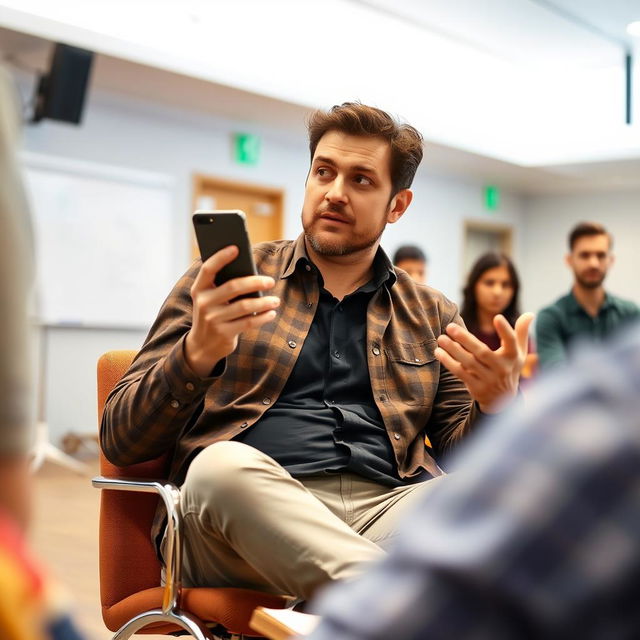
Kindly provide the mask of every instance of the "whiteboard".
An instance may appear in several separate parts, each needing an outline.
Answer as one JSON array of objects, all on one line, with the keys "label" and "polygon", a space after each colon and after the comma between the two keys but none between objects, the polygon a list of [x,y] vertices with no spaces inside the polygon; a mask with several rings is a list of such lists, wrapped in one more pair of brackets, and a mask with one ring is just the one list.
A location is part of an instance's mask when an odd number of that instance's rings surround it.
[{"label": "whiteboard", "polygon": [[150,326],[174,281],[173,182],[168,176],[33,154],[23,154],[25,177],[32,210],[36,250],[38,314],[42,324],[141,328]]}]

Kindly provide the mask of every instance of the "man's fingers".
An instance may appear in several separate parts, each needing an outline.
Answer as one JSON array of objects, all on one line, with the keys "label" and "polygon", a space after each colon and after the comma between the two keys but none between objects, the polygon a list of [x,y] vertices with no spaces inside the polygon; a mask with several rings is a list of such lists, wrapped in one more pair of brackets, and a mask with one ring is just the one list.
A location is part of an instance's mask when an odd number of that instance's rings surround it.
[{"label": "man's fingers", "polygon": [[488,366],[491,364],[492,352],[490,348],[465,328],[455,323],[452,323],[446,326],[446,334],[452,341],[460,345],[479,361]]},{"label": "man's fingers", "polygon": [[454,375],[465,383],[472,381],[477,377],[471,372],[464,368],[461,363],[451,356],[446,350],[441,347],[437,347],[434,351],[434,354],[437,360],[450,371]]},{"label": "man's fingers", "polygon": [[239,252],[238,246],[230,245],[215,253],[203,263],[192,285],[192,294],[207,289],[212,288],[217,273],[225,266],[230,263],[238,256]]},{"label": "man's fingers", "polygon": [[225,303],[245,295],[274,288],[275,283],[274,279],[268,276],[256,275],[234,278],[226,282],[215,289],[218,298],[220,302]]},{"label": "man's fingers", "polygon": [[479,370],[486,369],[487,365],[476,355],[469,352],[460,344],[446,335],[443,334],[439,336],[437,341],[440,349],[442,349],[467,370],[475,369]]},{"label": "man's fingers", "polygon": [[513,328],[502,314],[494,315],[493,324],[501,342],[501,346],[505,355],[511,358],[516,357],[518,350],[518,343],[516,334]]},{"label": "man's fingers", "polygon": [[261,291],[272,289],[275,283],[272,277],[258,275],[231,279],[222,285],[215,287],[208,286],[202,290],[198,290],[194,287],[191,292],[192,297],[195,302],[196,296],[200,306],[207,307],[215,305],[225,305],[229,302],[238,298]]},{"label": "man's fingers", "polygon": [[270,310],[259,314],[246,316],[245,316],[227,324],[227,328],[232,334],[237,335],[245,331],[258,328],[264,324],[276,318],[276,310]]},{"label": "man's fingers", "polygon": [[205,316],[206,322],[213,322],[217,324],[233,322],[238,319],[263,313],[278,307],[280,303],[280,299],[275,296],[267,296],[259,298],[245,298],[228,305],[215,306],[212,311]]},{"label": "man's fingers", "polygon": [[451,339],[461,345],[470,353],[476,355],[477,353],[486,351],[486,345],[472,334],[469,330],[464,328],[454,322],[448,324],[445,330]]},{"label": "man's fingers", "polygon": [[518,344],[522,352],[526,354],[528,350],[528,339],[530,327],[534,318],[534,314],[530,312],[527,312],[520,315],[515,324],[515,328]]}]

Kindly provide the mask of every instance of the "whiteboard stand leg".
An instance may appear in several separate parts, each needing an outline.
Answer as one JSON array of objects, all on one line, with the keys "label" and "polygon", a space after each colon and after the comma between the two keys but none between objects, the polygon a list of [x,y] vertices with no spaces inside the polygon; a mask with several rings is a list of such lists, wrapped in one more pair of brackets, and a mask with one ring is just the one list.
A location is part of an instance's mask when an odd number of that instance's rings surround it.
[{"label": "whiteboard stand leg", "polygon": [[31,469],[32,473],[36,473],[46,460],[59,465],[72,471],[80,475],[90,475],[88,466],[80,462],[62,451],[53,445],[49,439],[49,432],[47,423],[43,422],[38,422],[37,427],[37,433],[35,446],[33,452],[33,458],[31,464]]}]

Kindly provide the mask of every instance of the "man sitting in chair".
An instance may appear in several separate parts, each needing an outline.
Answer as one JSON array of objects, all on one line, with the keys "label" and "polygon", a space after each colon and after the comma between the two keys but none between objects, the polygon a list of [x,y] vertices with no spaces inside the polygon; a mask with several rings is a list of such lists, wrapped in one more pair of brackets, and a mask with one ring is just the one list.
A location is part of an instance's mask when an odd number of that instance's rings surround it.
[{"label": "man sitting in chair", "polygon": [[[259,275],[235,279],[215,288],[213,282],[218,271],[237,257],[237,247],[223,248],[204,263],[196,262],[176,285],[161,310],[139,355],[107,401],[101,428],[101,444],[108,459],[119,466],[139,463],[173,449],[171,480],[180,486],[185,538],[183,577],[185,586],[232,586],[288,594],[305,599],[326,582],[353,577],[382,555],[400,516],[442,473],[436,461],[471,430],[479,412],[496,412],[498,400],[515,396],[531,317],[521,316],[514,331],[501,316],[495,322],[503,344],[494,353],[465,330],[455,305],[434,289],[414,283],[405,272],[395,272],[379,241],[386,225],[398,221],[412,202],[410,187],[423,154],[421,134],[411,126],[398,123],[382,110],[352,102],[313,113],[309,122],[311,160],[302,212],[303,233],[294,241],[267,242],[253,247]],[[162,552],[163,520],[159,513],[152,533]],[[261,291],[269,295],[237,299],[239,295]]]}]

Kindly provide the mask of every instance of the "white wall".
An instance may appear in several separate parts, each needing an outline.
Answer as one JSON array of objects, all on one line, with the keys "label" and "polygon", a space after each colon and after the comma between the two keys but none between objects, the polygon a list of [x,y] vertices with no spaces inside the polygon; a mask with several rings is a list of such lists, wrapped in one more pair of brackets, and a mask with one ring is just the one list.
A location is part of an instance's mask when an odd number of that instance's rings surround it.
[{"label": "white wall", "polygon": [[440,290],[456,302],[460,302],[463,281],[467,274],[463,273],[464,229],[464,219],[479,220],[513,226],[514,256],[517,264],[520,253],[520,233],[523,217],[523,198],[507,192],[501,192],[501,202],[498,210],[494,212],[485,211],[483,203],[483,184],[440,176],[429,175],[421,168],[413,184],[414,199],[410,207],[401,220],[387,227],[382,244],[390,255],[402,244],[416,244],[424,250],[429,260],[428,284]]},{"label": "white wall", "polygon": [[[202,115],[196,112],[172,110],[114,95],[94,91],[89,101],[82,126],[76,126],[49,121],[26,127],[24,134],[24,149],[33,152],[162,173],[174,177],[175,187],[174,255],[169,257],[177,278],[189,265],[191,248],[190,223],[193,173],[201,173],[277,187],[285,190],[285,234],[292,237],[299,233],[298,213],[309,154],[304,139],[293,143],[277,133],[243,122],[231,122]],[[146,331],[115,331],[107,329],[47,328],[46,333],[45,368],[44,415],[49,423],[51,439],[57,443],[66,432],[92,432],[96,427],[95,366],[98,355],[109,349],[138,349],[144,338]],[[248,130],[263,137],[262,160],[260,167],[250,167],[233,164],[231,138],[233,132]],[[23,95],[31,89],[23,87]]]},{"label": "white wall", "polygon": [[[190,246],[191,180],[195,172],[282,188],[285,192],[285,237],[296,237],[301,230],[299,216],[308,164],[307,141],[251,123],[233,121],[207,116],[197,112],[162,107],[118,95],[93,91],[81,127],[48,121],[26,128],[24,146],[27,151],[168,174],[176,183],[175,254],[171,259],[177,276],[188,266]],[[382,245],[391,253],[402,243],[419,243],[430,256],[430,283],[457,301],[461,282],[463,219],[468,218],[486,218],[514,225],[516,253],[519,247],[519,228],[522,222],[522,201],[515,196],[503,193],[501,211],[494,214],[482,213],[482,185],[428,174],[422,169],[414,183],[415,199],[403,220],[387,229]],[[98,354],[112,348],[139,348],[145,332],[91,329],[51,328],[47,330],[45,409],[52,439],[56,443],[67,431],[92,432],[96,428],[95,365]],[[236,165],[232,160],[231,136],[234,131],[247,131],[259,134],[262,139],[262,159],[258,167]],[[31,89],[23,86],[23,94]]]},{"label": "white wall", "polygon": [[640,302],[640,250],[640,190],[628,192],[594,193],[578,195],[555,195],[531,197],[526,200],[523,230],[522,272],[524,284],[524,308],[535,312],[569,290],[573,276],[563,262],[567,251],[567,236],[573,226],[582,221],[594,221],[602,224],[614,235],[614,252],[616,260],[605,282],[606,288],[613,293]]}]

